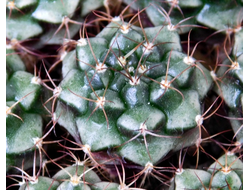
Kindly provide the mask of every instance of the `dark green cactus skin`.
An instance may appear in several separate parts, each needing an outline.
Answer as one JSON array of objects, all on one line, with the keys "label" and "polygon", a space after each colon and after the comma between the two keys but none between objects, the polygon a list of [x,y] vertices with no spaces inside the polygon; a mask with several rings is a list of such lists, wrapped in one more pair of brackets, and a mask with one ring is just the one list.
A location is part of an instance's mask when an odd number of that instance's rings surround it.
[{"label": "dark green cactus skin", "polygon": [[237,141],[243,143],[243,129],[242,131],[243,123],[243,85],[243,53],[241,44],[243,44],[243,40],[242,36],[243,30],[241,27],[236,29],[235,35],[236,37],[235,42],[232,53],[226,57],[222,64],[223,66],[219,68],[215,75],[217,77],[222,79],[213,89],[217,94],[222,96],[225,102],[229,108],[228,116],[229,116],[232,127],[236,136]]},{"label": "dark green cactus skin", "polygon": [[171,184],[169,189],[181,189],[185,188],[194,189],[216,189],[220,188],[231,189],[243,189],[243,164],[241,160],[232,152],[228,152],[223,155],[217,160],[212,164],[211,164],[207,170],[192,169],[186,168],[188,169],[178,169],[175,174],[175,177],[172,179]]},{"label": "dark green cactus skin", "polygon": [[6,3],[6,163],[7,188],[12,190],[17,186],[19,190],[52,190],[77,189],[95,190],[164,189],[169,190],[192,189],[210,190],[221,189],[236,190],[243,189],[243,15],[243,0],[169,0],[163,1],[137,0],[9,0]]},{"label": "dark green cactus skin", "polygon": [[[40,97],[46,98],[49,94],[43,88],[39,83],[40,79],[30,73],[26,72],[26,69],[24,64],[18,55],[13,54],[13,55],[8,56],[7,61],[6,96],[6,144],[7,142],[6,151],[6,162],[7,170],[11,169],[10,166],[22,166],[22,161],[27,155],[31,156],[33,151],[35,149],[34,138],[42,138],[43,128],[43,124],[49,120],[43,116],[46,112],[40,101]],[[28,163],[28,159],[24,167],[28,167],[32,166],[33,161]],[[13,50],[6,49],[8,53],[12,53]],[[23,141],[22,146],[20,146],[20,141]],[[28,139],[24,142],[23,139]]]},{"label": "dark green cactus skin", "polygon": [[[202,66],[195,62],[189,64],[184,62],[189,56],[181,51],[179,35],[176,31],[170,31],[165,27],[144,28],[143,30],[138,27],[131,27],[126,31],[120,30],[116,24],[112,23],[106,29],[98,34],[98,37],[87,39],[85,45],[78,44],[75,52],[70,52],[70,57],[74,53],[78,61],[72,69],[70,68],[60,84],[62,91],[58,98],[60,102],[57,113],[58,115],[67,104],[67,111],[65,118],[71,116],[75,121],[74,130],[70,125],[69,130],[72,134],[79,134],[82,143],[87,144],[91,147],[91,151],[97,151],[119,147],[117,151],[120,155],[136,163],[144,165],[149,161],[156,163],[171,150],[177,150],[178,144],[187,138],[193,138],[192,145],[197,137],[195,132],[192,137],[185,136],[185,132],[196,127],[195,117],[201,114],[201,109],[200,104],[207,92],[211,88],[212,80],[208,71],[203,67],[203,73],[198,69]],[[146,41],[146,38],[150,42],[154,39],[154,47],[150,50],[146,50],[144,46],[135,47],[142,41]],[[64,122],[64,115],[61,115],[58,122],[68,130],[68,125]],[[144,127],[152,133],[143,134],[140,127]],[[170,87],[164,88],[164,82],[171,82]],[[63,66],[67,67],[69,58],[65,58],[66,60]],[[125,65],[123,66],[122,58],[127,57]],[[135,136],[139,137],[128,143],[127,142]],[[147,142],[148,150],[143,142]],[[116,30],[110,27],[116,25]],[[154,36],[156,30],[158,36]],[[163,42],[163,44],[157,45],[159,42]],[[119,23],[125,25],[129,23]],[[117,62],[120,57],[121,61]]]}]

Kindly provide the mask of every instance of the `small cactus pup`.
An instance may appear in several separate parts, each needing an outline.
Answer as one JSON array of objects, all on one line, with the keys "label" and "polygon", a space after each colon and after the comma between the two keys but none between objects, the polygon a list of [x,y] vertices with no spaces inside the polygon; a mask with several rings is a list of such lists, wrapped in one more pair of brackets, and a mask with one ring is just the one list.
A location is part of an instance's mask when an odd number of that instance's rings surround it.
[{"label": "small cactus pup", "polygon": [[57,189],[80,189],[78,188],[85,189],[91,189],[89,185],[91,185],[98,182],[101,182],[100,178],[98,176],[95,172],[92,171],[93,168],[88,168],[87,166],[83,165],[74,165],[63,168],[59,165],[58,164],[56,165],[60,166],[61,170],[55,174],[52,178],[56,181],[60,183],[60,184]]},{"label": "small cactus pup", "polygon": [[158,26],[165,25],[169,30],[173,30],[178,31],[179,34],[185,34],[189,32],[191,28],[208,28],[203,25],[198,25],[197,18],[196,18],[199,13],[202,9],[205,4],[205,2],[201,0],[189,1],[170,0],[162,1],[154,1],[150,0],[144,1],[136,1],[124,0],[125,3],[130,5],[132,9],[136,10],[145,8],[146,6],[145,13],[150,21],[154,26]]},{"label": "small cactus pup", "polygon": [[[7,101],[6,112],[6,168],[7,171],[11,170],[10,166],[21,166],[22,162],[26,155],[28,157],[33,157],[33,152],[34,146],[33,139],[42,136],[42,119],[40,115],[36,114],[25,113],[18,105],[20,101],[29,95],[33,92],[31,92],[17,102],[11,101]],[[18,139],[22,139],[25,135],[28,141],[24,141],[23,146],[20,146],[20,142],[18,142]],[[27,159],[27,164],[25,161],[25,168],[30,166]],[[36,123],[36,125],[33,124]]]},{"label": "small cactus pup", "polygon": [[179,154],[179,158],[178,167],[173,166],[174,172],[174,176],[170,181],[170,183],[169,190],[188,189],[207,189],[207,187],[210,187],[210,183],[211,175],[210,173],[204,170],[200,169],[183,168],[185,155],[186,155],[187,149],[185,152],[182,159],[182,150],[184,149],[181,149]]},{"label": "small cactus pup", "polygon": [[[64,77],[59,85],[62,90],[58,98],[56,114],[62,113],[59,119],[58,123],[68,130],[77,142],[90,147],[91,152],[110,149],[121,156],[133,162],[143,166],[150,161],[154,164],[158,162],[171,150],[181,149],[180,142],[187,141],[186,147],[193,144],[198,137],[198,129],[196,128],[193,133],[185,133],[197,126],[195,119],[197,115],[201,115],[201,102],[210,88],[212,83],[209,71],[190,55],[185,54],[181,50],[180,38],[176,31],[170,31],[164,26],[145,28],[141,25],[137,27],[121,20],[113,21],[96,36],[90,38],[86,32],[85,43],[79,43],[76,47],[63,62]],[[141,12],[137,12],[139,21]],[[69,67],[71,61],[73,64]],[[152,48],[148,47],[149,43]]]},{"label": "small cactus pup", "polygon": [[188,169],[184,169],[175,173],[175,176],[171,184],[170,188],[171,190],[184,189],[208,189],[210,183],[211,175],[209,172],[203,170],[197,169],[192,169],[186,168]]},{"label": "small cactus pup", "polygon": [[[25,175],[19,177],[22,178],[22,181],[17,184],[12,184],[14,185],[7,187],[9,188],[15,186],[20,186],[19,189],[19,190],[42,189],[47,189],[56,190],[59,184],[58,182],[48,177],[41,176],[37,177],[33,178],[35,177],[30,176],[23,171],[23,175],[24,173]],[[28,176],[25,176],[26,175]]]},{"label": "small cactus pup", "polygon": [[113,189],[118,187],[118,184],[114,182],[111,182],[103,180],[98,176],[100,176],[103,178],[107,179],[106,175],[108,174],[108,170],[107,172],[106,169],[105,163],[110,162],[108,163],[113,163],[113,159],[108,159],[104,161],[100,164],[96,162],[95,163],[89,158],[83,159],[83,161],[79,160],[74,153],[70,151],[70,149],[75,150],[77,150],[75,148],[65,147],[67,150],[65,153],[69,155],[74,159],[73,164],[66,166],[68,167],[63,167],[59,164],[53,161],[51,161],[61,169],[51,178],[59,183],[58,189],[98,189],[102,188]]},{"label": "small cactus pup", "polygon": [[[213,88],[216,93],[222,97],[226,104],[229,108],[227,114],[229,115],[219,115],[229,120],[232,126],[232,128],[235,134],[236,140],[242,143],[243,141],[243,55],[242,50],[237,51],[236,45],[239,45],[239,42],[232,47],[232,53],[228,53],[226,46],[229,40],[226,37],[224,44],[224,50],[226,57],[219,66],[220,66],[216,73],[214,72],[212,73],[213,79],[219,78],[217,85]],[[241,44],[243,43],[241,38]]]},{"label": "small cactus pup", "polygon": [[23,0],[8,0],[6,7],[7,8],[6,15],[6,37],[11,40],[26,40],[35,37],[39,36],[39,40],[34,39],[33,47],[37,49],[42,47],[45,45],[61,45],[66,37],[69,41],[76,35],[80,28],[83,23],[83,20],[81,16],[75,14],[80,7],[84,15],[90,13],[93,9],[98,7],[92,7],[88,5],[97,5],[101,6],[100,1],[96,0],[94,4],[93,1],[87,1],[81,2],[78,0],[71,1],[67,0],[59,0],[51,1],[43,0],[39,1],[35,0],[31,0],[27,1]]},{"label": "small cactus pup", "polygon": [[[32,110],[32,107],[36,102],[41,90],[41,87],[35,84],[32,84],[31,81],[33,76],[31,74],[24,71],[16,71],[12,76],[7,82],[7,92],[6,96],[7,100],[6,105],[6,142],[7,170],[10,165],[20,166],[21,160],[17,164],[18,159],[15,159],[15,154],[18,158],[18,155],[22,157],[21,155],[30,152],[30,148],[34,147],[33,139],[42,136],[43,119],[39,113],[30,113],[29,110]],[[20,146],[20,141],[24,136],[27,140],[23,142],[22,146]]]},{"label": "small cactus pup", "polygon": [[212,165],[210,165],[207,171],[211,173],[214,170],[213,175],[211,183],[212,187],[216,188],[237,189],[243,189],[243,164],[241,160],[241,156],[236,156],[236,154],[234,151],[230,151],[221,146],[225,152],[222,156],[217,159],[214,158],[210,155],[215,161]]},{"label": "small cactus pup", "polygon": [[[47,112],[41,100],[50,96],[50,94],[47,90],[43,85],[44,81],[40,78],[39,73],[37,77],[36,66],[35,69],[35,73],[34,75],[26,71],[26,68],[22,60],[18,54],[10,54],[15,51],[10,50],[6,50],[10,52],[10,53],[7,57],[6,71],[7,75],[6,82],[6,159],[6,170],[8,171],[11,169],[10,166],[16,166],[20,168],[22,164],[22,159],[26,160],[24,164],[24,171],[27,167],[32,165],[32,162],[28,161],[33,159],[34,151],[37,148],[39,148],[37,139],[42,139],[43,133],[43,129],[44,123],[48,121],[48,118],[46,116]],[[37,164],[41,163],[42,155],[40,151],[39,154],[40,161],[38,161]],[[20,146],[20,141],[22,141],[22,146]],[[23,140],[24,137],[27,140]],[[47,106],[49,107],[49,103]]]},{"label": "small cactus pup", "polygon": [[[36,154],[34,154],[34,157],[32,156],[27,152],[23,158],[21,168],[16,166],[10,166],[8,167],[12,168],[11,173],[6,177],[8,178],[16,182],[17,183],[13,183],[6,188],[7,189],[11,188],[12,187],[18,186],[20,190],[33,189],[56,189],[59,184],[59,183],[48,177],[43,176],[40,174],[41,170],[41,162],[39,169],[37,169],[37,163]],[[32,169],[32,173],[31,175],[29,170],[28,172],[28,169]],[[24,167],[29,167],[28,168],[27,171],[25,171]],[[24,161],[29,162],[29,163],[25,165]],[[18,160],[20,156],[19,154],[16,159]],[[29,159],[29,156],[34,159],[32,160]],[[31,167],[30,165],[31,162]],[[40,160],[41,161],[41,157]]]}]

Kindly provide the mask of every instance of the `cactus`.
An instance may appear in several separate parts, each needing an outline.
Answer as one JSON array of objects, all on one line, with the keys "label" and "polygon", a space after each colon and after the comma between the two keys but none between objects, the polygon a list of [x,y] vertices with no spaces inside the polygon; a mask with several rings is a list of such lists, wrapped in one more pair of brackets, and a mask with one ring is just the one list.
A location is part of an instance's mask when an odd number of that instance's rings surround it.
[{"label": "cactus", "polygon": [[176,0],[157,1],[143,0],[94,1],[84,0],[39,0],[17,0],[6,2],[6,153],[6,164],[7,188],[30,189],[121,189],[243,189],[243,66],[243,32],[242,1],[224,0],[220,2],[201,0],[192,1]]}]

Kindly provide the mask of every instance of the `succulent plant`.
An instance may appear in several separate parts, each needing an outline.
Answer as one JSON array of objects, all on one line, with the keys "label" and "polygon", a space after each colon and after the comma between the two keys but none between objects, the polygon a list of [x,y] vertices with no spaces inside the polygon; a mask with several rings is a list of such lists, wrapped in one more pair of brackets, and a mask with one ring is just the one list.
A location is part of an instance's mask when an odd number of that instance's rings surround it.
[{"label": "succulent plant", "polygon": [[243,30],[242,1],[224,0],[220,2],[204,0],[187,1],[181,0],[152,1],[148,0],[119,0],[115,1],[63,0],[18,0],[6,2],[6,160],[7,188],[28,189],[90,189],[94,190],[107,189],[170,189],[243,189],[243,44]]}]

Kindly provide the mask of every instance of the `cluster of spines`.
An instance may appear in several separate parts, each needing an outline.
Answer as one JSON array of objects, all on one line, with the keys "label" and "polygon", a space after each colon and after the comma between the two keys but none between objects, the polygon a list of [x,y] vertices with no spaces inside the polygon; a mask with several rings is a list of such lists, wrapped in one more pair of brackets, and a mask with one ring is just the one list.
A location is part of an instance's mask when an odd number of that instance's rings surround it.
[{"label": "cluster of spines", "polygon": [[[54,111],[55,103],[61,91],[60,87],[55,85],[55,84],[48,74],[50,73],[46,71],[47,75],[49,78],[54,88],[55,89],[53,89],[45,84],[47,83],[40,82],[42,81],[34,77],[34,83],[44,84],[44,86],[45,86],[53,92],[53,96],[44,103],[45,106],[48,101],[49,101],[53,99],[52,108],[52,112],[47,109],[53,117],[51,117],[53,122],[53,126],[50,128],[49,132],[51,132],[57,122],[57,120]],[[94,94],[98,100],[91,100],[96,103],[96,106],[93,112],[99,107],[103,109],[104,115],[105,111],[103,107],[105,103],[108,100],[105,100],[105,95],[107,88],[105,88],[104,93],[102,96],[98,96],[92,88]],[[135,179],[136,179],[142,175],[142,173],[150,173],[155,170],[152,168],[158,168],[152,166],[154,165],[150,162],[146,164],[144,169],[136,175]],[[167,79],[167,72],[165,80],[159,81],[158,82],[162,88],[166,90],[171,87],[171,83],[174,82],[175,77],[169,82]],[[141,123],[143,124],[140,127],[140,133],[144,138],[144,142],[147,147],[147,143],[145,139],[146,134],[155,134],[147,130],[145,123]],[[150,43],[147,39],[145,44],[139,43],[138,46],[143,44],[143,50],[146,55],[147,51],[151,51],[156,45],[155,46]],[[42,161],[41,156],[42,144],[39,142],[42,141],[44,137],[45,138],[48,133],[47,133],[40,139],[34,139],[34,142],[37,147],[39,151],[40,158],[40,162]],[[132,183],[128,185],[125,185],[125,179],[124,177],[122,181],[120,174],[116,174],[118,175],[120,180],[121,185],[120,183],[119,189],[128,189],[132,184],[136,182],[136,180],[132,181]],[[126,74],[123,73],[125,77],[127,77],[132,85],[136,85],[138,82],[140,78],[139,77],[135,77],[129,76],[129,72]],[[84,145],[84,151],[92,160],[93,158],[92,162],[99,165],[95,160],[93,156],[94,155],[88,147]],[[77,41],[77,45],[81,46],[82,45],[90,44],[90,42],[87,36],[87,40],[82,37]],[[107,70],[107,69],[104,64],[100,64],[97,60],[96,64],[97,64],[96,68],[96,72],[102,72],[103,70]],[[201,129],[202,125],[203,117],[205,116],[201,116],[197,115],[196,121],[199,128],[199,133]],[[21,46],[19,42],[17,43],[12,40],[11,45],[14,46],[19,45],[19,49],[21,47],[22,50],[26,51],[34,55],[37,55],[32,52]],[[183,61],[186,62],[191,66],[195,66],[194,62],[196,61],[192,57],[188,57]],[[22,171],[22,176],[21,178],[32,182],[36,183],[36,180],[29,176],[23,177],[25,175],[26,175],[24,171]],[[121,32],[126,34],[128,31],[130,27],[127,27],[130,25],[122,25],[121,24],[122,28]],[[150,70],[145,70],[145,66],[141,64],[139,68],[138,66],[138,72],[145,73]],[[22,120],[22,118],[17,115],[13,113],[11,113],[9,108],[7,108],[6,114],[14,116]],[[123,60],[116,56],[117,59],[120,64],[121,67],[123,67],[122,61]],[[182,97],[182,98],[186,98],[182,95],[182,93],[177,91],[179,90],[173,87],[171,88],[183,96]],[[62,61],[66,53],[60,57],[60,61]],[[94,78],[90,79],[89,79],[87,75],[87,79],[89,83]],[[107,124],[109,127],[108,118],[105,116]],[[137,135],[130,140],[128,141],[131,141],[136,138],[137,138],[138,135]],[[24,98],[19,99],[19,102],[23,100],[26,96],[22,97]],[[73,179],[73,177],[75,176],[71,176],[73,182],[78,181]],[[59,26],[59,29],[63,26],[64,22],[61,23],[63,24]],[[199,149],[200,142],[196,144]],[[35,179],[35,169],[34,172],[33,176]],[[171,8],[175,7],[173,3],[171,7]],[[180,7],[176,6],[177,9],[180,10]],[[201,141],[201,137],[199,134],[199,139]],[[168,14],[172,13],[171,12],[170,10]],[[11,108],[16,105],[15,103]],[[118,172],[116,165],[115,166],[115,167]],[[38,174],[39,174],[41,168],[40,168]],[[138,14],[138,18],[139,16],[141,14]],[[169,56],[169,60],[170,58],[172,56]],[[51,67],[51,71],[52,69],[54,67]],[[150,158],[150,154],[148,153],[148,154]],[[68,34],[69,36],[69,32],[68,30]],[[200,71],[202,72],[201,68]],[[177,74],[176,79],[178,76]],[[161,172],[160,175],[162,175]],[[13,5],[12,8],[13,10]],[[11,11],[10,14],[11,16]],[[56,31],[55,34],[57,33]],[[94,77],[95,73],[93,76]],[[40,166],[41,167],[42,163]],[[145,179],[144,177],[143,180]]]}]

